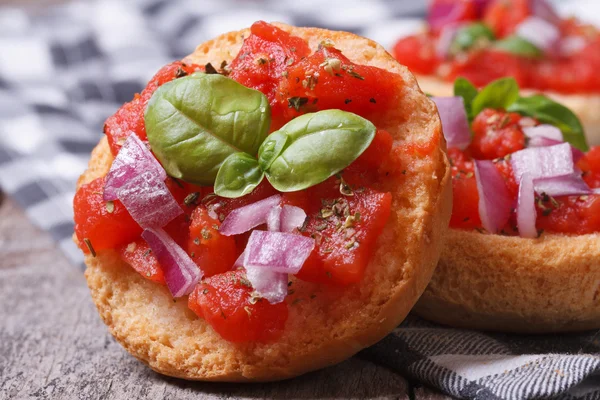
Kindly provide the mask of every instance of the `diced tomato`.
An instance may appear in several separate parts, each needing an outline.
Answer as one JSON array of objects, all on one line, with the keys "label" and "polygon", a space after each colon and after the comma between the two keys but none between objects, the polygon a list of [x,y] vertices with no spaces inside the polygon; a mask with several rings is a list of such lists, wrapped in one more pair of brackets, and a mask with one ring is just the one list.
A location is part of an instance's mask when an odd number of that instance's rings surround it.
[{"label": "diced tomato", "polygon": [[512,34],[515,32],[515,28],[530,15],[529,0],[493,0],[486,9],[483,20],[494,32],[496,37],[503,38]]},{"label": "diced tomato", "polygon": [[112,155],[116,155],[127,138],[131,133],[135,133],[143,140],[147,139],[144,121],[144,112],[147,104],[153,93],[159,86],[176,78],[190,74],[202,68],[192,64],[186,64],[180,61],[176,61],[163,67],[150,81],[141,94],[136,94],[132,101],[123,105],[117,112],[106,120],[104,127],[104,132],[107,136]]},{"label": "diced tomato", "polygon": [[448,71],[443,78],[452,82],[459,77],[463,77],[472,82],[475,86],[482,87],[493,81],[507,76],[514,77],[518,84],[522,87],[526,87],[529,81],[528,70],[531,69],[531,62],[521,57],[509,53],[491,49],[483,49],[468,53],[466,58],[459,57],[450,62]]},{"label": "diced tomato", "polygon": [[105,178],[101,177],[81,186],[75,194],[73,205],[74,209],[75,231],[80,246],[85,253],[89,253],[89,250],[83,239],[88,239],[95,251],[115,248],[121,245],[130,243],[140,235],[142,230],[129,214],[120,201],[116,200],[110,203],[103,200]]},{"label": "diced tomato", "polygon": [[194,261],[200,268],[206,277],[208,277],[231,270],[240,253],[237,251],[235,238],[219,234],[220,221],[209,216],[206,208],[202,204],[194,210],[189,228],[189,238],[187,247],[188,253]]},{"label": "diced tomato", "polygon": [[346,182],[353,188],[352,196],[345,196],[340,193],[340,181],[334,177],[308,190],[308,195],[312,202],[307,211],[309,219],[303,235],[316,238],[316,248],[297,275],[298,278],[306,281],[340,285],[345,285],[360,282],[375,247],[375,242],[382,231],[390,215],[392,197],[390,193],[382,193],[372,189],[353,185],[352,181]]},{"label": "diced tomato", "polygon": [[452,166],[453,202],[453,206],[450,224],[451,228],[466,229],[473,229],[481,227],[481,220],[479,215],[478,206],[479,198],[474,171],[474,166],[471,158],[460,150],[455,148],[449,148],[448,153]]},{"label": "diced tomato", "polygon": [[258,21],[251,26],[249,37],[245,39],[241,49],[236,58],[231,62],[230,67],[232,71],[229,77],[246,86],[260,91],[267,96],[272,108],[272,130],[277,129],[286,122],[281,119],[283,113],[282,106],[276,99],[277,88],[284,72],[287,68],[310,54],[310,49],[306,41],[300,37],[294,36],[264,21]]},{"label": "diced tomato", "polygon": [[140,238],[128,244],[120,246],[117,251],[122,259],[134,268],[142,276],[152,281],[162,284],[166,284],[163,272],[158,261],[152,252],[149,246],[144,239]]},{"label": "diced tomato", "polygon": [[588,185],[592,188],[600,188],[600,146],[594,146],[577,162],[577,167],[581,169],[583,173],[583,178]]},{"label": "diced tomato", "polygon": [[354,64],[339,51],[333,47],[323,45],[319,50],[289,68],[279,87],[278,100],[285,112],[286,121],[304,113],[328,109],[337,109],[352,112],[366,118],[372,118],[377,115],[386,114],[391,106],[397,106],[398,87],[403,84],[402,78],[398,75],[379,68],[364,65]]},{"label": "diced tomato", "polygon": [[588,196],[579,196],[557,197],[556,199],[544,198],[537,202],[537,218],[536,227],[540,230],[557,233],[580,234],[587,234],[600,231],[600,195],[590,195]]},{"label": "diced tomato", "polygon": [[220,222],[232,211],[236,209],[264,199],[278,193],[270,184],[267,179],[263,179],[263,181],[250,193],[244,196],[236,198],[227,198],[217,197],[207,202],[208,210],[213,210],[219,217]]},{"label": "diced tomato", "polygon": [[394,46],[393,50],[394,56],[400,63],[408,67],[414,73],[428,75],[434,74],[440,62],[435,49],[435,42],[436,38],[432,35],[424,33],[424,34],[408,36],[400,39]]},{"label": "diced tomato", "polygon": [[287,303],[271,304],[266,299],[256,299],[251,296],[253,289],[242,271],[230,271],[206,279],[196,286],[189,298],[188,307],[200,317],[205,319],[222,338],[231,342],[271,342],[280,337],[284,329],[288,314]]},{"label": "diced tomato", "polygon": [[473,139],[468,149],[473,158],[478,159],[492,159],[501,158],[514,152],[525,148],[525,136],[519,123],[522,118],[519,114],[489,109],[485,109],[475,118],[472,124]]},{"label": "diced tomato", "polygon": [[394,139],[386,130],[378,129],[373,140],[369,146],[347,169],[348,171],[358,172],[372,170],[377,170],[385,159],[387,159],[392,148]]}]

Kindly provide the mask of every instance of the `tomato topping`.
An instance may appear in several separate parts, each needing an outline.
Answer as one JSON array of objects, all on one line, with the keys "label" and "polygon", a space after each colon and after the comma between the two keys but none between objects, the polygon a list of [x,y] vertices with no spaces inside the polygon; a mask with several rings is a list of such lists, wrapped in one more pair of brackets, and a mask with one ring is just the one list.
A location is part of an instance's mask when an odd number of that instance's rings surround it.
[{"label": "tomato topping", "polygon": [[81,186],[76,192],[73,203],[74,209],[75,232],[81,248],[85,253],[89,253],[89,249],[84,240],[89,241],[95,251],[110,249],[131,242],[141,234],[142,230],[129,214],[120,201],[107,202],[102,199],[105,180],[103,176]]},{"label": "tomato topping", "polygon": [[489,109],[485,109],[475,118],[472,124],[473,138],[472,142],[469,147],[470,154],[476,159],[494,159],[504,157],[514,152],[525,148],[525,136],[519,123],[522,118],[520,114],[514,113],[510,113]]},{"label": "tomato topping", "polygon": [[162,284],[166,284],[163,272],[160,265],[151,250],[149,245],[142,239],[140,238],[128,244],[120,246],[117,250],[122,260],[126,262],[134,268],[134,270],[144,277],[152,281]]},{"label": "tomato topping", "polygon": [[429,75],[434,74],[439,64],[439,60],[436,54],[435,45],[435,36],[427,34],[420,34],[401,38],[394,46],[393,51],[395,58],[402,64],[408,67],[412,73]]},{"label": "tomato topping", "polygon": [[536,227],[540,230],[544,230],[557,233],[586,234],[600,231],[600,196],[596,195],[590,195],[588,196],[566,196],[553,199],[548,196],[541,196],[537,202],[537,218]]},{"label": "tomato topping", "polygon": [[530,15],[529,4],[529,0],[492,0],[491,4],[486,9],[483,20],[493,31],[497,37],[502,38],[510,35],[514,33],[516,27]]},{"label": "tomato topping", "polygon": [[273,341],[280,337],[284,329],[288,314],[287,304],[285,302],[277,304],[271,304],[264,299],[253,298],[251,294],[253,290],[244,273],[240,271],[229,271],[206,279],[196,286],[189,298],[189,308],[200,317],[205,319],[220,336],[231,342],[268,342]]},{"label": "tomato topping", "polygon": [[104,127],[104,132],[107,136],[111,152],[116,155],[127,138],[131,133],[135,133],[143,140],[147,140],[144,119],[144,111],[149,100],[156,89],[161,85],[172,80],[192,73],[199,70],[199,66],[191,64],[186,64],[180,61],[176,61],[163,67],[150,81],[141,94],[136,94],[132,101],[123,105],[117,112],[106,120]]},{"label": "tomato topping", "polygon": [[393,145],[393,138],[390,133],[382,129],[378,129],[373,140],[369,146],[347,169],[349,171],[354,171],[359,172],[363,170],[377,170],[385,159],[388,157]]},{"label": "tomato topping", "polygon": [[375,243],[389,217],[391,209],[391,194],[379,192],[369,188],[355,186],[348,182],[347,194],[352,193],[351,197],[340,194],[340,180],[334,177],[323,183],[308,189],[308,198],[312,200],[307,212],[309,219],[303,234],[315,238],[316,246],[313,252],[297,275],[298,278],[306,281],[342,285],[360,282],[375,247]]},{"label": "tomato topping", "polygon": [[579,168],[583,171],[583,178],[588,185],[592,188],[600,188],[600,146],[594,146],[578,161],[577,166]]},{"label": "tomato topping", "polygon": [[272,130],[277,129],[287,121],[280,120],[283,113],[282,105],[276,99],[277,88],[284,72],[290,65],[294,65],[302,58],[310,55],[310,49],[306,41],[300,37],[294,36],[274,26],[263,21],[258,21],[252,25],[250,29],[251,35],[245,39],[241,49],[237,56],[230,64],[231,72],[230,77],[243,85],[260,91],[268,97],[272,110]]},{"label": "tomato topping", "polygon": [[[479,15],[478,4],[479,0],[435,0],[430,3],[429,10],[430,15],[435,8],[440,8],[444,11],[451,14],[453,23],[458,23],[476,20]],[[439,29],[432,29],[438,34]]]},{"label": "tomato topping", "polygon": [[514,78],[521,87],[526,87],[529,79],[527,70],[530,68],[530,62],[526,59],[514,55],[509,53],[490,49],[484,49],[468,53],[467,57],[455,58],[449,65],[448,73],[443,77],[447,80],[452,81],[459,77],[463,77],[469,80],[476,86],[482,87],[495,80],[504,77],[510,76]]},{"label": "tomato topping", "polygon": [[290,120],[295,117],[306,112],[311,112],[328,109],[338,109],[355,113],[363,117],[368,118],[387,112],[391,106],[395,106],[397,102],[398,87],[403,84],[400,76],[382,69],[353,63],[338,50],[333,47],[322,45],[320,49],[291,67],[287,71],[287,76],[282,79],[279,89],[278,99],[282,107],[286,112],[286,120]]},{"label": "tomato topping", "polygon": [[203,206],[199,206],[194,211],[191,217],[191,223],[189,227],[189,238],[187,248],[192,259],[201,269],[205,277],[208,277],[231,270],[239,254],[236,247],[236,242],[234,238],[219,234],[220,220],[209,217],[207,209]]}]

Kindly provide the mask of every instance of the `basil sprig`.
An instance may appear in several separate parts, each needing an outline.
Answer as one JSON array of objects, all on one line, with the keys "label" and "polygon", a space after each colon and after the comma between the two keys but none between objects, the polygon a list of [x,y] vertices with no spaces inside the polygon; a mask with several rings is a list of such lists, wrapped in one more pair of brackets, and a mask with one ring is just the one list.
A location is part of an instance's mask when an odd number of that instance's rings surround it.
[{"label": "basil sprig", "polygon": [[521,114],[555,126],[562,131],[565,141],[583,151],[589,150],[582,126],[577,116],[566,107],[543,95],[536,95],[525,97],[520,97],[518,83],[512,78],[503,78],[492,82],[479,91],[467,80],[459,77],[454,83],[454,95],[463,97],[468,117],[471,122],[484,108],[500,109]]},{"label": "basil sprig", "polygon": [[247,154],[236,153],[227,158],[220,169],[215,182],[214,190],[217,195],[224,197],[239,197],[250,192],[265,176],[274,188],[281,192],[288,192],[302,190],[322,182],[348,166],[366,150],[375,136],[376,128],[371,122],[355,114],[339,110],[326,110],[315,113],[305,114],[290,121],[279,130],[270,134],[260,147],[257,160]]},{"label": "basil sprig", "polygon": [[255,154],[268,133],[270,122],[270,109],[268,100],[263,93],[246,87],[229,78],[216,74],[195,73],[189,76],[180,78],[163,85],[154,93],[148,104],[145,115],[145,122],[148,139],[153,151],[169,175],[193,183],[208,185],[212,184],[223,161],[230,155],[241,151],[251,154]]},{"label": "basil sprig", "polygon": [[455,55],[459,53],[470,49],[480,43],[486,43],[495,40],[495,35],[489,27],[481,23],[477,22],[459,28],[449,48],[451,54]]},{"label": "basil sprig", "polygon": [[523,57],[530,58],[539,58],[543,56],[543,51],[530,42],[518,36],[514,35],[501,40],[494,43],[493,46],[496,49]]}]

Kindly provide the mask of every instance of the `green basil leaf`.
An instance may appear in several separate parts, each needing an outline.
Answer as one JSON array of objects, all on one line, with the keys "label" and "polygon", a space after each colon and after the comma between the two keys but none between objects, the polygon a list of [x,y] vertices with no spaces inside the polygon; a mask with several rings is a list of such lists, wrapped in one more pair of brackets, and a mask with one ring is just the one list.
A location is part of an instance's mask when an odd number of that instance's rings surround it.
[{"label": "green basil leaf", "polygon": [[472,114],[472,103],[474,99],[478,94],[478,90],[471,82],[464,78],[460,77],[455,80],[454,85],[454,95],[458,96],[463,97],[465,108],[470,121],[475,117]]},{"label": "green basil leaf", "polygon": [[258,186],[264,177],[264,174],[255,158],[246,153],[239,152],[232,154],[225,159],[220,168],[217,174],[214,186],[214,192],[219,196],[229,198],[235,198],[243,196],[251,192],[257,186]]},{"label": "green basil leaf", "polygon": [[231,79],[217,74],[196,73],[164,84],[154,93],[148,104],[145,115],[145,122],[148,139],[153,151],[169,175],[190,182],[207,185],[213,184],[220,166],[229,155],[241,151],[255,155],[260,145],[268,133],[270,122],[270,109],[268,99],[261,92],[247,88]]},{"label": "green basil leaf", "polygon": [[338,110],[325,110],[315,113],[306,114],[292,120],[281,128],[281,130],[272,134],[287,136],[285,145],[280,153],[270,164],[269,168],[265,172],[268,179],[275,189],[282,192],[287,192],[301,190],[320,183],[348,166],[367,149],[375,136],[376,128],[371,122],[355,114]]},{"label": "green basil leaf", "polygon": [[280,130],[270,134],[260,147],[259,152],[258,162],[262,170],[265,171],[268,169],[277,156],[279,156],[283,150],[288,138],[287,134],[284,131]]},{"label": "green basil leaf", "polygon": [[503,78],[492,82],[483,88],[475,97],[472,102],[471,111],[473,116],[477,116],[484,108],[501,109],[506,109],[519,98],[519,87],[514,78]]},{"label": "green basil leaf", "polygon": [[513,54],[524,57],[531,58],[539,58],[543,56],[543,53],[540,49],[530,42],[518,36],[510,36],[494,43],[493,47],[500,50]]},{"label": "green basil leaf", "polygon": [[489,27],[481,23],[473,23],[459,29],[456,34],[450,46],[450,53],[455,55],[459,53],[467,50],[479,43],[488,42],[495,40],[495,35]]},{"label": "green basil leaf", "polygon": [[507,111],[514,112],[535,118],[541,122],[550,124],[559,128],[562,132],[565,140],[582,151],[587,151],[589,147],[586,141],[583,128],[577,116],[571,110],[543,95],[536,95],[527,97],[520,97],[517,101],[507,108]]}]

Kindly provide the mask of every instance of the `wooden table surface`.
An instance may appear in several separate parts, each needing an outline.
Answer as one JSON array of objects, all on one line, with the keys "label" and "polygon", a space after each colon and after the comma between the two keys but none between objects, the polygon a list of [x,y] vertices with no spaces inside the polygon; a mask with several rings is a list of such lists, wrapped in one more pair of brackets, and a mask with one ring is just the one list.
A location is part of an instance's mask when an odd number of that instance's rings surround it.
[{"label": "wooden table surface", "polygon": [[160,376],[127,354],[108,332],[98,315],[89,295],[82,272],[68,262],[57,248],[48,234],[34,227],[21,210],[9,198],[3,198],[0,194],[0,399],[72,399],[128,399],[149,398],[168,399],[283,398],[287,399],[334,398],[421,399],[438,400],[448,398],[430,389],[411,387],[404,378],[386,369],[356,357],[338,365],[286,381],[267,384],[235,384],[191,382]]}]

